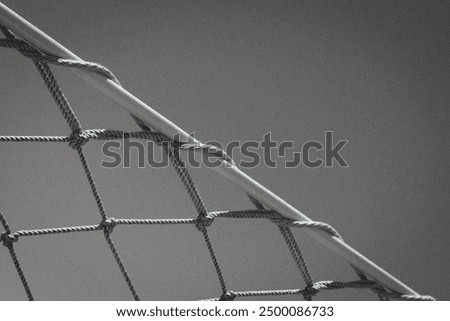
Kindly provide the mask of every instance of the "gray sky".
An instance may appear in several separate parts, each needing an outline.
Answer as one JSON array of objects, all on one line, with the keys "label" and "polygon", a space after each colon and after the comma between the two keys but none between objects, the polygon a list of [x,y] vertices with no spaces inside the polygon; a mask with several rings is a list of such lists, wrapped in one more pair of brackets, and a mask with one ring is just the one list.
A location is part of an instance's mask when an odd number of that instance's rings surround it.
[{"label": "gray sky", "polygon": [[[39,1],[39,6],[23,0],[3,2],[82,58],[101,63],[114,72],[125,88],[202,141],[261,140],[268,131],[276,141],[293,141],[298,151],[307,140],[324,141],[325,131],[333,131],[336,139],[350,140],[341,153],[350,166],[312,169],[258,166],[244,171],[314,220],[330,223],[340,232],[346,242],[417,291],[448,301],[449,276],[446,267],[450,259],[448,248],[449,134],[449,38],[450,4],[442,1],[137,1]],[[101,220],[75,152],[63,144],[1,143],[0,148],[0,207],[13,230],[94,224]],[[218,296],[220,289],[201,234],[191,226],[160,227],[117,227],[112,236],[142,299],[198,299]],[[132,300],[101,232],[20,239],[15,248],[37,300]],[[304,287],[303,281],[275,225],[266,222],[221,220],[214,221],[210,234],[229,288],[236,291]],[[174,169],[101,169],[101,143],[89,142],[85,149],[108,215],[117,218],[150,218],[195,217],[196,213]],[[30,61],[8,48],[0,50],[1,135],[65,135],[70,132]],[[126,111],[65,68],[55,67],[54,71],[84,128],[137,129]],[[248,209],[253,207],[242,192],[207,168],[190,170],[209,210]],[[356,280],[347,263],[300,231],[295,232],[315,280]],[[0,250],[0,290],[0,300],[27,299],[5,248]],[[376,299],[369,291],[347,290],[319,294],[316,299]]]}]

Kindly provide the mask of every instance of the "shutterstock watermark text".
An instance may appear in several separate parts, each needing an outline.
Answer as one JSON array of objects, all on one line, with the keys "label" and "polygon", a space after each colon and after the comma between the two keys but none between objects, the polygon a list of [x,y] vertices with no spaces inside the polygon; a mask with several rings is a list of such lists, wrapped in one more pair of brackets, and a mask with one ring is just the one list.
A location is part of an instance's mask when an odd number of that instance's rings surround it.
[{"label": "shutterstock watermark text", "polygon": [[307,168],[331,167],[338,166],[344,168],[350,167],[342,155],[344,147],[348,144],[350,140],[336,140],[332,131],[326,131],[321,140],[310,140],[305,142],[300,146],[296,146],[294,141],[280,141],[273,140],[271,132],[266,133],[260,141],[232,141],[223,147],[219,142],[209,141],[200,145],[193,143],[180,143],[176,137],[171,141],[163,142],[145,141],[134,139],[124,138],[120,141],[109,141],[103,144],[102,148],[103,158],[100,166],[107,168],[129,168],[134,167],[143,168],[147,167],[162,168],[170,166],[171,162],[166,151],[175,148],[186,152],[184,159],[186,165],[196,168],[203,166],[208,167],[217,167],[222,165],[231,166],[231,159],[240,158],[236,165],[243,168],[253,168],[264,165],[270,168],[274,168],[282,166],[286,168],[296,168],[300,166]]}]

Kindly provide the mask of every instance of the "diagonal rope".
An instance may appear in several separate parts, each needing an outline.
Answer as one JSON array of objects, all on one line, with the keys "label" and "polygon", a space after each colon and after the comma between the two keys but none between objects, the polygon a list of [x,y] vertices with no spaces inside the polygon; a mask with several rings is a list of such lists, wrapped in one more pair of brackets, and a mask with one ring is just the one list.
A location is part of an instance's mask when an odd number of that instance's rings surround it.
[{"label": "diagonal rope", "polygon": [[115,83],[120,84],[119,82],[113,73],[103,66],[99,64],[91,62],[66,59],[59,58],[45,53],[34,47],[25,41],[23,40],[16,39],[12,33],[8,31],[5,35],[6,35],[8,39],[0,39],[0,45],[1,47],[17,49],[18,51],[26,57],[39,62],[52,64],[71,68],[75,68],[95,73],[100,75],[115,82]]},{"label": "diagonal rope", "polygon": [[[226,294],[227,289],[223,274],[206,228],[213,222],[207,216],[207,210],[205,205],[191,177],[186,168],[185,164],[181,159],[178,150],[164,145],[164,148],[168,155],[176,172],[179,176],[193,203],[196,209],[198,214],[196,226],[203,236],[209,253],[211,258],[222,290],[222,294]],[[133,116],[133,117],[138,125],[143,131],[154,132],[143,121]]]},{"label": "diagonal rope", "polygon": [[[107,221],[107,216],[97,188],[81,146],[88,141],[80,135],[82,129],[80,124],[68,101],[65,97],[60,87],[46,62],[53,60],[33,47],[22,41],[14,39],[12,33],[7,33],[8,39],[13,45],[13,47],[17,49],[25,55],[33,59],[38,70],[59,109],[72,131],[69,140],[69,146],[76,150],[89,183],[93,195],[103,222]],[[110,236],[112,229],[104,229],[104,235],[122,274],[135,300],[139,300],[139,297],[135,289],[113,242]],[[83,64],[83,68],[93,67],[93,64]],[[98,73],[98,68],[94,65],[94,71]]]},{"label": "diagonal rope", "polygon": [[[310,272],[299,247],[289,227],[285,226],[277,225],[285,241],[296,264],[307,286],[311,286],[313,284],[313,280]],[[254,204],[257,209],[261,210],[265,209],[263,204],[253,197],[248,194],[250,201]],[[309,295],[304,298],[307,300],[311,300],[312,296]]]},{"label": "diagonal rope", "polygon": [[35,61],[36,66],[47,87],[64,118],[68,124],[72,131],[72,133],[80,133],[82,130],[81,125],[78,120],[69,103],[65,97],[51,71],[47,64],[39,61]]}]

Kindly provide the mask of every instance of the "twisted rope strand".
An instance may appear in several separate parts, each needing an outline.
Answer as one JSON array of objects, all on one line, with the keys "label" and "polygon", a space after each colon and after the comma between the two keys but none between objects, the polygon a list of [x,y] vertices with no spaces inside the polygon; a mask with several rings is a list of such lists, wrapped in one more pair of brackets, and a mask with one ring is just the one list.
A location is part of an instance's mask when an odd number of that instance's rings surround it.
[{"label": "twisted rope strand", "polygon": [[[291,230],[286,226],[278,225],[278,228],[283,237],[295,262],[307,286],[313,285],[313,280],[305,260],[297,243],[295,239],[292,234]],[[265,209],[263,204],[251,195],[247,194],[250,200],[255,206],[259,210],[261,211]],[[305,295],[304,298],[309,301],[313,299],[311,295]],[[276,223],[275,219],[276,220],[281,220],[281,215],[280,218],[272,218],[271,220]]]},{"label": "twisted rope strand", "polygon": [[39,62],[52,64],[71,68],[75,68],[95,73],[101,76],[111,80],[120,85],[119,81],[111,71],[105,67],[97,63],[91,62],[66,59],[59,58],[45,53],[26,42],[26,41],[13,38],[6,39],[0,39],[0,47],[11,48],[18,50],[22,54],[26,57]]},{"label": "twisted rope strand", "polygon": [[[34,60],[35,64],[49,91],[72,131],[69,140],[69,146],[76,150],[79,157],[93,195],[103,222],[107,222],[108,219],[93,177],[82,149],[82,145],[88,141],[79,135],[82,133],[82,127],[71,107],[49,67],[46,62],[53,62],[57,63],[58,59],[51,57],[28,45],[21,42],[18,50]],[[105,238],[109,246],[123,276],[135,300],[139,300],[139,297],[126,270],[111,238],[110,234],[112,230],[112,226],[108,226],[102,225]],[[103,69],[90,63],[75,63],[71,66],[77,67],[90,68],[97,73]],[[62,64],[69,63],[63,60]]]},{"label": "twisted rope strand", "polygon": [[[227,290],[226,283],[213,247],[206,228],[213,222],[207,216],[207,209],[189,173],[188,172],[184,163],[180,158],[179,151],[169,146],[165,146],[165,150],[169,157],[175,170],[179,176],[194,205],[198,213],[196,226],[203,236],[214,267],[222,290],[222,294],[225,294]],[[136,117],[132,116],[140,128],[144,131],[153,132],[150,127],[146,125],[143,121]]]},{"label": "twisted rope strand", "polygon": [[[346,282],[340,281],[320,281],[315,283],[311,286],[304,289],[292,289],[270,290],[240,291],[230,291],[225,294],[229,297],[233,299],[237,297],[269,296],[292,295],[297,295],[299,294],[304,296],[308,294],[316,295],[322,291],[344,289],[376,289],[385,297],[393,300],[406,301],[431,301],[435,299],[430,296],[418,295],[404,295],[397,293],[390,292],[384,289],[374,281],[369,281],[359,280],[357,281],[350,281]],[[209,299],[212,300],[220,300],[220,298]]]},{"label": "twisted rope strand", "polygon": [[[81,232],[95,231],[103,229],[102,223],[94,225],[74,226],[27,230],[20,230],[13,233],[7,232],[11,237],[16,238],[28,236],[36,236],[54,234]],[[165,219],[138,219],[120,218],[116,219],[112,218],[108,218],[107,220],[113,221],[115,226],[118,225],[182,225],[191,224],[198,225],[203,219],[199,220],[198,218],[189,218],[185,219],[183,218],[177,219],[173,218]],[[215,216],[214,214],[219,212],[211,212],[206,216],[209,220],[213,220],[216,217],[228,217],[226,216]],[[235,211],[235,213],[250,212],[254,212],[257,210],[251,210],[247,211]],[[263,219],[266,217],[252,217]],[[230,214],[234,214],[231,210],[229,213]]]}]

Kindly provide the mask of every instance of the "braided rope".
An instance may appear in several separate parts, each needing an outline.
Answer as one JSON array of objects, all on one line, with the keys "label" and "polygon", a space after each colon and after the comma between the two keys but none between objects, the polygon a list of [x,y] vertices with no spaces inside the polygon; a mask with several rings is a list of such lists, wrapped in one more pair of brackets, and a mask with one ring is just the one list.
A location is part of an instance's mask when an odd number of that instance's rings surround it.
[{"label": "braided rope", "polygon": [[[169,156],[174,168],[179,176],[193,203],[198,213],[196,225],[197,229],[202,232],[206,244],[216,272],[223,294],[227,292],[226,283],[213,247],[206,228],[213,221],[207,218],[207,209],[189,173],[188,172],[184,163],[181,159],[178,150],[165,146],[165,150]],[[149,132],[153,131],[140,120],[133,117],[142,130]]]},{"label": "braided rope", "polygon": [[[5,235],[8,235],[7,239],[0,240],[0,243],[6,243],[10,240],[16,242],[21,237],[37,236],[53,234],[98,231],[104,229],[105,226],[111,225],[114,227],[120,225],[184,225],[191,224],[196,226],[205,220],[197,218],[195,219],[190,218],[184,219],[175,219],[171,218],[167,219],[143,219],[113,218],[110,217],[104,221],[101,221],[99,224],[79,226],[60,227],[41,229],[21,230],[11,233],[9,229],[5,229],[6,233]],[[211,212],[207,214],[206,219],[209,220],[208,226],[212,223],[215,218],[220,218],[239,217],[240,213],[251,212],[255,212],[258,210],[248,210],[244,211],[231,211]],[[0,212],[0,221],[7,223],[4,217]],[[265,218],[266,213],[261,213],[265,215],[252,217],[263,219]],[[324,223],[316,222],[318,226],[322,226]],[[328,229],[324,228],[323,231],[329,233]],[[249,217],[243,216],[244,219]]]},{"label": "braided rope", "polygon": [[2,47],[16,49],[26,57],[38,62],[42,63],[46,63],[73,68],[75,68],[91,72],[98,74],[119,84],[119,82],[112,72],[103,66],[99,64],[91,62],[83,61],[79,61],[59,58],[45,53],[34,47],[25,41],[14,38],[10,38],[13,33],[9,33],[8,39],[0,39],[0,46]]},{"label": "braided rope", "polygon": [[[286,219],[274,211],[267,209],[256,199],[249,195],[248,196],[257,209],[237,211],[215,211],[209,212],[180,156],[180,151],[201,150],[215,155],[224,161],[234,165],[233,160],[221,150],[215,146],[199,143],[191,143],[175,142],[164,135],[153,130],[141,120],[131,115],[142,130],[134,133],[115,130],[95,129],[83,130],[74,112],[56,80],[48,64],[80,69],[106,78],[120,85],[114,74],[104,67],[96,63],[63,59],[43,52],[23,40],[16,38],[13,33],[1,25],[0,29],[5,35],[7,39],[0,39],[0,47],[15,49],[34,62],[55,102],[71,130],[70,136],[0,136],[0,142],[64,142],[77,152],[101,217],[100,223],[92,225],[63,227],[28,230],[22,230],[12,233],[4,216],[0,210],[0,222],[4,230],[0,235],[0,243],[7,247],[24,289],[30,301],[33,297],[28,282],[21,267],[13,246],[21,237],[32,237],[55,234],[102,231],[106,241],[134,299],[139,300],[139,296],[122,261],[111,237],[113,230],[119,225],[167,225],[192,224],[202,233],[222,290],[221,297],[210,300],[232,300],[238,297],[281,295],[302,295],[307,301],[322,291],[349,288],[373,290],[382,300],[434,300],[429,296],[413,296],[390,292],[355,269],[361,280],[348,282],[332,281],[314,281],[290,228],[314,228],[338,238],[342,238],[335,229],[326,223],[309,221],[305,222]],[[197,212],[197,217],[190,219],[140,219],[124,218],[116,219],[108,216],[104,206],[82,148],[90,139],[99,140],[113,140],[131,138],[150,140],[164,147]],[[267,290],[261,291],[228,291],[220,265],[207,230],[216,218],[266,219],[276,224],[306,285],[304,289]]]},{"label": "braided rope", "polygon": [[[297,266],[307,286],[311,286],[313,284],[313,280],[310,272],[299,247],[295,239],[292,234],[291,230],[288,228],[287,224],[280,225],[281,222],[285,223],[285,219],[278,215],[279,217],[269,219],[278,224],[279,231],[282,235]],[[259,211],[264,210],[264,205],[255,198],[247,194],[250,200]],[[312,295],[305,295],[304,298],[309,301],[312,300]]]},{"label": "braided rope", "polygon": [[[337,281],[321,281],[314,283],[314,284],[303,289],[266,290],[254,291],[230,291],[225,294],[228,300],[232,300],[237,297],[269,296],[296,295],[315,295],[322,291],[328,290],[349,289],[370,289],[375,290],[384,296],[392,300],[409,301],[430,301],[434,300],[431,296],[417,295],[404,295],[397,293],[389,292],[373,281],[368,281],[360,280],[358,281],[351,281],[347,282]],[[214,298],[213,300],[219,300],[222,298]]]}]

